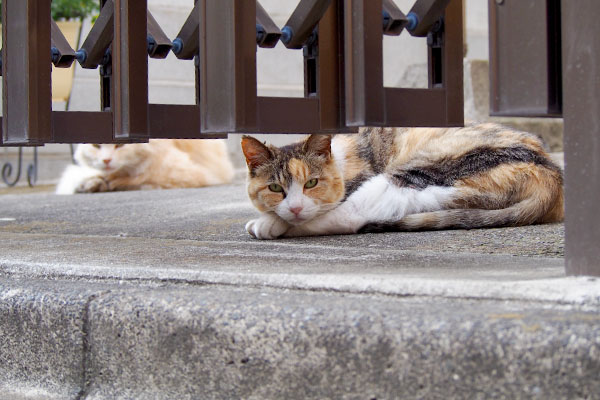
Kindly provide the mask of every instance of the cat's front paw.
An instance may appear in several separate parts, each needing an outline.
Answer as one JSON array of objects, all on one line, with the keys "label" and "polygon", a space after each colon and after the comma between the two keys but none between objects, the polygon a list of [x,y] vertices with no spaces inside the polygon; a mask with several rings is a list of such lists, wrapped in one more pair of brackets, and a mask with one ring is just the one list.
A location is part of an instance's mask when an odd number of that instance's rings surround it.
[{"label": "cat's front paw", "polygon": [[283,235],[289,228],[289,224],[277,216],[269,214],[263,214],[260,218],[249,221],[246,225],[247,232],[256,239],[275,239]]},{"label": "cat's front paw", "polygon": [[78,185],[75,191],[78,193],[82,193],[103,192],[108,191],[108,185],[106,180],[101,177],[94,176],[84,180]]}]

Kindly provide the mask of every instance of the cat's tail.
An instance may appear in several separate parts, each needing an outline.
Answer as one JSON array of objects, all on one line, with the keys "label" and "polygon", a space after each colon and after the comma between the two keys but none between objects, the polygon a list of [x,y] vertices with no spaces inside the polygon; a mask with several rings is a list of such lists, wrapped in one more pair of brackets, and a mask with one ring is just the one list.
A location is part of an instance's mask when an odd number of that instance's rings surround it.
[{"label": "cat's tail", "polygon": [[540,203],[531,198],[522,201],[504,209],[453,209],[414,214],[405,217],[396,222],[382,223],[369,223],[361,228],[360,232],[416,231],[423,230],[462,229],[520,226],[539,223],[559,222],[563,219],[562,193],[550,207],[540,207]]}]

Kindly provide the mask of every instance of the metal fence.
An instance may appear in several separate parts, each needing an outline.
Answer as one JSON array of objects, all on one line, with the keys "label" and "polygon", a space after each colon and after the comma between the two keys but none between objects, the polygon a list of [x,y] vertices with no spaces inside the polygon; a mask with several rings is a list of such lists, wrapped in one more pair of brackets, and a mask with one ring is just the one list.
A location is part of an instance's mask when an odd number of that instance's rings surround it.
[{"label": "metal fence", "polygon": [[[288,133],[324,132],[352,132],[362,125],[413,126],[426,125],[455,126],[463,124],[462,97],[462,1],[436,0],[419,0],[406,17],[391,0],[302,0],[281,31],[258,2],[246,0],[199,0],[175,39],[168,39],[147,8],[146,0],[102,0],[100,15],[80,50],[72,50],[50,17],[50,0],[4,0],[3,5],[3,34],[4,116],[2,126],[3,145],[36,145],[48,143],[138,141],[153,138],[202,138],[220,136],[235,132]],[[382,35],[397,35],[402,33],[428,37],[430,89],[385,88],[383,84]],[[305,69],[305,98],[257,97],[256,78],[256,46],[271,47],[281,40],[288,48],[303,52]],[[102,89],[102,110],[95,112],[52,112],[49,61],[58,67],[68,67],[75,59],[85,68],[100,68]],[[196,105],[148,104],[148,57],[163,58],[171,51],[180,59],[196,59]]]},{"label": "metal fence", "polygon": [[600,197],[600,40],[600,25],[596,24],[600,12],[600,3],[596,0],[527,0],[489,0],[490,18],[490,110],[493,115],[550,117],[564,116],[565,184],[565,198],[566,204],[565,227],[566,244],[565,253],[567,274],[600,276],[600,215],[598,208]]},{"label": "metal fence", "polygon": [[[459,126],[463,124],[463,23],[462,0],[418,0],[406,15],[390,0],[302,0],[281,30],[257,0],[198,0],[176,38],[168,39],[149,11],[145,0],[100,0],[101,12],[80,50],[71,49],[50,16],[50,0],[3,0],[3,26],[2,72],[3,78],[3,113],[0,145],[13,146],[55,143],[146,141],[151,138],[200,138],[223,137],[230,133],[262,133],[355,132],[359,126]],[[595,0],[489,0],[490,20],[491,112],[497,115],[565,116],[567,273],[600,275],[600,220],[594,208],[600,198],[600,111],[599,44],[600,29],[593,18],[599,16],[600,6]],[[427,37],[429,82],[428,89],[388,88],[383,85],[382,36],[404,34]],[[256,47],[272,48],[280,41],[288,48],[302,51],[304,59],[304,98],[258,97],[257,93]],[[57,67],[69,67],[76,59],[83,68],[98,68],[101,76],[101,110],[94,112],[51,111],[50,61]],[[196,60],[196,105],[148,104],[148,57],[163,58],[171,51],[179,58]]]}]

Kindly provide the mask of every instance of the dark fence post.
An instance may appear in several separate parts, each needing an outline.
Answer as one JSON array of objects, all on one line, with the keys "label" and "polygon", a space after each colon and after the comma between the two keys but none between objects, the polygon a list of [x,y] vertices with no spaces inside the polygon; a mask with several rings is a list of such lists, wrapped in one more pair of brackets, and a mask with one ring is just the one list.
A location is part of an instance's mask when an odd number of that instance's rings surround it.
[{"label": "dark fence post", "polygon": [[200,0],[200,53],[201,77],[200,99],[201,109],[201,132],[219,133],[238,132],[256,127],[257,94],[256,79],[256,1],[240,0]]},{"label": "dark fence post", "polygon": [[3,98],[2,141],[3,145],[36,145],[51,141],[52,137],[51,104],[51,64],[50,43],[51,33],[50,0],[4,0],[2,4],[3,26]]},{"label": "dark fence post", "polygon": [[[443,36],[440,53],[435,52],[442,60],[442,76],[435,79],[441,79],[445,94],[445,117],[447,126],[462,126],[464,123],[464,93],[463,72],[464,42],[463,2],[459,0],[451,0],[445,10],[444,18]],[[433,73],[432,68],[437,68],[432,61],[432,47],[430,44],[429,49],[430,86],[435,87],[431,81]]]},{"label": "dark fence post", "polygon": [[490,114],[497,116],[550,117],[561,117],[560,36],[560,0],[529,0],[525,2],[518,0],[505,0],[501,2],[489,0],[490,64]]},{"label": "dark fence post", "polygon": [[113,82],[111,107],[113,111],[115,139],[145,139],[149,138],[148,119],[148,81],[147,10],[147,0],[114,0],[114,28],[112,62],[112,72]]},{"label": "dark fence post", "polygon": [[[346,126],[345,122],[344,81],[344,68],[345,62],[344,58],[339,56],[344,51],[343,38],[344,32],[342,23],[343,11],[341,4],[344,0],[332,0],[331,5],[323,16],[318,25],[318,50],[316,55],[314,68],[315,76],[315,87],[319,100],[319,119],[320,129],[324,131],[337,131],[344,130],[348,132],[354,131]],[[305,56],[305,84],[310,81],[310,58]]]},{"label": "dark fence post", "polygon": [[600,276],[600,214],[598,210],[600,198],[600,43],[600,27],[598,20],[600,5],[597,0],[582,0],[576,1],[562,0],[563,97],[565,170],[566,215],[565,222],[566,247],[565,251],[567,275],[593,275]]},{"label": "dark fence post", "polygon": [[345,0],[345,76],[346,124],[350,126],[381,125],[385,123],[384,106],[385,98],[383,82],[383,47],[382,0]]}]

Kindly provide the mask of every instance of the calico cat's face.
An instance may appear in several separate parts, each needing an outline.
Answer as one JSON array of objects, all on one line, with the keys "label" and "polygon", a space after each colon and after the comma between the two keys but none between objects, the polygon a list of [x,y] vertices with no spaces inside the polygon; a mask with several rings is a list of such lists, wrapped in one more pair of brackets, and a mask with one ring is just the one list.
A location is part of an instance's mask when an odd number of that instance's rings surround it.
[{"label": "calico cat's face", "polygon": [[265,145],[252,137],[246,136],[242,137],[242,147],[249,170],[248,194],[253,204],[262,212],[273,212],[292,225],[300,225],[321,215],[335,207],[344,196],[344,181],[331,155],[331,135],[312,135],[304,142],[279,148]]},{"label": "calico cat's face", "polygon": [[112,173],[126,169],[137,167],[144,159],[146,155],[144,148],[144,143],[138,144],[80,144],[76,150],[75,158],[80,165],[84,165],[96,169],[100,170],[106,173]]}]

